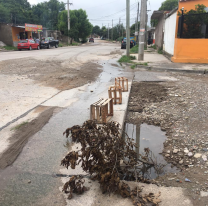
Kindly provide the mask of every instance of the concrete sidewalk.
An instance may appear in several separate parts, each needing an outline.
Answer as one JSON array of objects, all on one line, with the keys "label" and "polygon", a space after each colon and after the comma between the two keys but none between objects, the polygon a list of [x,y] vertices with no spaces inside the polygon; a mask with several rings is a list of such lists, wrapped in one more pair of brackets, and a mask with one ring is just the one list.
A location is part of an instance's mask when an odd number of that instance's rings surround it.
[{"label": "concrete sidewalk", "polygon": [[193,64],[175,63],[171,62],[168,58],[163,55],[158,53],[154,50],[148,49],[149,50],[145,51],[144,57],[144,61],[138,61],[138,54],[131,54],[131,55],[136,57],[136,60],[132,60],[134,61],[132,62],[144,64],[142,63],[148,63],[148,64],[147,68],[159,71],[165,70],[176,71],[190,72],[193,71],[193,73],[208,73],[208,65],[206,64]]}]

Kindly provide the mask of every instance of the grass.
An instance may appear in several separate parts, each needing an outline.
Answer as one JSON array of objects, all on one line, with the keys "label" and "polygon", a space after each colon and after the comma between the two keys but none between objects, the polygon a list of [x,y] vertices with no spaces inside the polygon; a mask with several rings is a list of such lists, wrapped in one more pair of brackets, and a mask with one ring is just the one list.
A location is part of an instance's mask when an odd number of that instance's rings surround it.
[{"label": "grass", "polygon": [[16,50],[14,51],[18,50],[17,47],[9,46],[5,46],[0,48],[10,51]]},{"label": "grass", "polygon": [[157,49],[156,45],[154,45],[149,48],[152,48],[156,50]]},{"label": "grass", "polygon": [[[130,53],[133,54],[137,54],[139,49],[138,45],[136,45],[130,49]],[[147,50],[147,47],[145,45],[144,50]]]},{"label": "grass", "polygon": [[148,66],[148,62],[144,62],[146,63],[136,63],[131,66],[131,69],[134,69],[138,66],[136,65]]},{"label": "grass", "polygon": [[117,61],[120,63],[132,63],[132,60],[135,60],[137,58],[134,56],[129,56],[129,57],[125,55],[124,55]]},{"label": "grass", "polygon": [[27,122],[22,122],[22,123],[12,128],[11,130],[18,130],[19,129],[23,126],[27,125],[29,123]]},{"label": "grass", "polygon": [[59,43],[59,47],[63,47],[63,44],[61,43]]},{"label": "grass", "polygon": [[158,54],[163,54],[163,49],[161,48],[158,49]]}]

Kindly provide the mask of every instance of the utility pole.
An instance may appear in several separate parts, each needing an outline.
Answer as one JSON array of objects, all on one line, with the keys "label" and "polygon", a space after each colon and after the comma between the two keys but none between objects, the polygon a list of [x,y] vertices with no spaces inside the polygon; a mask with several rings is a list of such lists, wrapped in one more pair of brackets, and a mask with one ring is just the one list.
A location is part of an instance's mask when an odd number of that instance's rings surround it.
[{"label": "utility pole", "polygon": [[113,19],[112,21],[112,41],[113,39]]},{"label": "utility pole", "polygon": [[120,21],[120,17],[119,20],[119,38],[120,36],[120,28],[121,30]]},{"label": "utility pole", "polygon": [[109,22],[108,24],[108,41],[109,39]]},{"label": "utility pole", "polygon": [[136,38],[136,42],[139,43],[138,39],[139,41],[138,34],[138,27],[139,13],[139,1],[138,4],[138,8],[136,22],[136,28],[135,32]]},{"label": "utility pole", "polygon": [[72,3],[69,3],[69,0],[67,0],[67,4],[68,16],[68,45],[69,43],[69,38],[70,24],[70,10],[69,5],[72,5]]},{"label": "utility pole", "polygon": [[130,56],[130,0],[126,0],[126,56]]},{"label": "utility pole", "polygon": [[145,30],[146,25],[146,21],[147,5],[147,0],[141,0],[141,7],[140,20],[140,24],[139,41],[139,50],[138,59],[139,61],[143,61],[144,59],[144,50],[145,38],[146,28]]}]

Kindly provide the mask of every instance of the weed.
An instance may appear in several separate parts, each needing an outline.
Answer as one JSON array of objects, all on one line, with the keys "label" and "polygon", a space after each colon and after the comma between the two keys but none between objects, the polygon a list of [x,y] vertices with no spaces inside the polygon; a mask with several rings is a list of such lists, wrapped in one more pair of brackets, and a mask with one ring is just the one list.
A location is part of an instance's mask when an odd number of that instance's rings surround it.
[{"label": "weed", "polygon": [[137,58],[135,56],[131,56],[129,57],[125,55],[123,55],[118,61],[118,62],[123,63],[124,62],[128,63],[132,63],[131,59],[132,60],[134,60]]},{"label": "weed", "polygon": [[151,48],[155,49],[156,51],[157,47],[158,46],[154,45],[149,48]]},{"label": "weed", "polygon": [[23,126],[27,125],[28,124],[27,120],[26,122],[22,122],[22,123],[12,128],[11,130],[17,130],[21,128]]},{"label": "weed", "polygon": [[59,47],[63,47],[63,44],[61,43],[59,43]]},{"label": "weed", "polygon": [[9,46],[5,46],[1,48],[5,48],[3,49],[8,50],[12,51],[13,50],[17,50],[17,47]]},{"label": "weed", "polygon": [[159,54],[163,54],[163,49],[161,48],[159,48],[158,51]]}]

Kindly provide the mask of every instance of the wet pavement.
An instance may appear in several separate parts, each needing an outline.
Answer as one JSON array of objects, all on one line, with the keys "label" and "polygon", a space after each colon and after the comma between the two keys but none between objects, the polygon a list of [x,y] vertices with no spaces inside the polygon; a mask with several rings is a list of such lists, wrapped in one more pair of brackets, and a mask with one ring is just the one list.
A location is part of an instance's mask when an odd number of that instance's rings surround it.
[{"label": "wet pavement", "polygon": [[[90,105],[99,99],[99,97],[107,96],[107,90],[110,85],[114,84],[114,78],[117,76],[133,77],[133,73],[125,73],[123,69],[110,65],[117,62],[114,60],[110,60],[107,62],[100,62],[103,67],[103,71],[97,81],[95,82],[76,89],[73,93],[72,98],[74,101],[70,102],[69,107],[65,108],[51,118],[47,125],[45,125],[43,129],[34,135],[29,141],[13,165],[0,172],[0,205],[9,206],[13,205],[17,206],[30,205],[65,205],[65,201],[62,194],[59,190],[59,187],[63,185],[59,177],[56,176],[61,168],[60,165],[61,160],[68,150],[65,146],[67,139],[62,135],[66,128],[79,124],[79,125],[90,118],[90,110],[89,112]],[[50,102],[43,104],[50,106]]]}]

